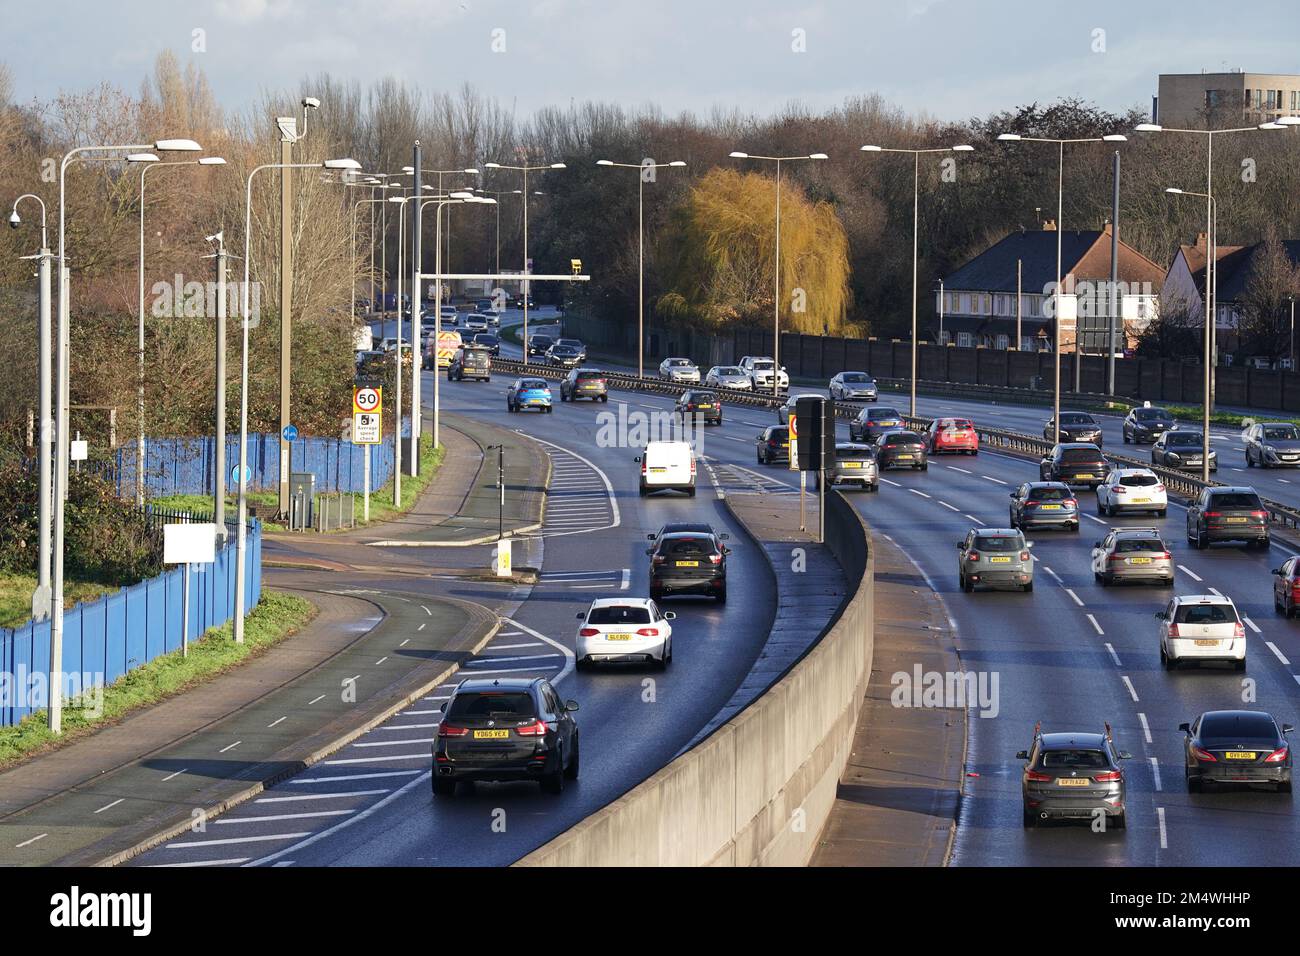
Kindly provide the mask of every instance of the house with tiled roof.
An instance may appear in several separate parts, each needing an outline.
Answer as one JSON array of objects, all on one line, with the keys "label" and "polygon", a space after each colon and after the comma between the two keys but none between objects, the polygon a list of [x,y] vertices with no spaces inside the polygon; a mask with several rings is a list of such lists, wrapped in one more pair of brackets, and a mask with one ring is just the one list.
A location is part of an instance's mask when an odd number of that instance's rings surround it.
[{"label": "house with tiled roof", "polygon": [[[933,340],[963,346],[1050,351],[1055,338],[1052,302],[1057,272],[1057,235],[1054,221],[1047,221],[1041,229],[1013,232],[942,279],[943,289],[936,299],[936,313],[928,333]],[[1063,352],[1073,352],[1076,344],[1076,318],[1081,318],[1083,330],[1108,328],[1110,312],[1111,231],[1109,223],[1101,230],[1069,230],[1061,232],[1062,307],[1061,336]],[[1167,271],[1121,240],[1118,244],[1119,307],[1128,340],[1124,347],[1131,346],[1138,332],[1155,316],[1158,295]],[[1086,336],[1083,351],[1095,351]]]}]

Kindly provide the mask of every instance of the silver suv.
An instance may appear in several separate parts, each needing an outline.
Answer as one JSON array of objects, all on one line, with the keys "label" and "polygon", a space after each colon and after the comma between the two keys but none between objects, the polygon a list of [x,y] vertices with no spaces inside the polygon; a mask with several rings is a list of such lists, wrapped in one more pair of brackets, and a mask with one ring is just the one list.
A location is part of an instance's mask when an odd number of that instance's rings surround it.
[{"label": "silver suv", "polygon": [[1104,586],[1125,580],[1151,581],[1173,587],[1175,570],[1171,553],[1156,528],[1126,527],[1114,527],[1102,540],[1095,542],[1092,551],[1092,567],[1095,579]]},{"label": "silver suv", "polygon": [[[829,486],[833,487],[837,484],[855,484],[864,491],[879,492],[879,476],[877,464],[872,448],[868,445],[856,443],[838,443],[836,447],[836,458],[834,469],[829,476]],[[814,488],[818,487],[820,479],[819,473],[814,473]]]},{"label": "silver suv", "polygon": [[963,540],[957,543],[959,566],[959,582],[963,592],[973,592],[978,584],[994,588],[1013,588],[1028,592],[1033,591],[1033,559],[1029,551],[1033,546],[1018,529],[979,528],[970,530]]}]

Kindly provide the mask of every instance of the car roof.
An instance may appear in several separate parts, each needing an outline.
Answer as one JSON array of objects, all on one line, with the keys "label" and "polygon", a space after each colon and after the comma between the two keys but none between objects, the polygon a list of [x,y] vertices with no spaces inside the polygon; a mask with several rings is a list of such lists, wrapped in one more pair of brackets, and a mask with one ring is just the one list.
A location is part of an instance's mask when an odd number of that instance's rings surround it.
[{"label": "car roof", "polygon": [[528,690],[543,678],[501,678],[497,679],[479,678],[469,678],[461,681],[456,687],[454,693],[469,691],[477,692],[486,690],[507,691],[519,691]]},{"label": "car roof", "polygon": [[1240,493],[1258,494],[1256,490],[1251,486],[1214,486],[1207,489],[1211,494]]},{"label": "car roof", "polygon": [[1150,475],[1154,477],[1154,473],[1150,468],[1142,467],[1124,467],[1111,470],[1113,474],[1126,475],[1132,475],[1136,474],[1145,475]]},{"label": "car roof", "polygon": [[1009,536],[1020,535],[1021,533],[1018,529],[1006,528],[984,527],[973,529],[977,537],[996,536]]},{"label": "car roof", "polygon": [[1092,442],[1060,442],[1057,447],[1063,450],[1076,449],[1085,449],[1094,450],[1100,452],[1099,446]]},{"label": "car roof", "polygon": [[650,598],[629,596],[620,598],[610,598],[594,599],[591,603],[590,608],[596,608],[625,606],[648,607],[652,603]]},{"label": "car roof", "polygon": [[1026,483],[1031,490],[1052,488],[1050,489],[1062,489],[1069,490],[1069,486],[1065,482],[1053,481],[1031,481]]},{"label": "car roof", "polygon": [[661,449],[665,448],[680,449],[684,449],[689,452],[691,451],[690,443],[686,441],[676,440],[655,440],[647,443],[645,447],[647,451],[652,448]]},{"label": "car roof", "polygon": [[717,537],[710,531],[675,531],[659,535],[659,542],[676,540],[705,538],[714,539]]},{"label": "car roof", "polygon": [[1128,535],[1146,537],[1154,536],[1161,537],[1160,530],[1154,527],[1119,526],[1110,528],[1109,533],[1113,533],[1119,536],[1124,536]]},{"label": "car roof", "polygon": [[872,446],[858,442],[839,442],[835,447],[837,452],[854,452],[859,451],[868,453],[872,451]]},{"label": "car roof", "polygon": [[1059,750],[1081,748],[1104,749],[1106,738],[1104,733],[1089,732],[1081,733],[1055,732],[1042,734],[1040,738],[1042,749],[1047,750]]},{"label": "car roof", "polygon": [[1223,595],[1209,594],[1195,594],[1191,595],[1181,595],[1175,596],[1173,600],[1175,604],[1233,604],[1232,600],[1228,597]]},{"label": "car roof", "polygon": [[713,533],[713,527],[707,523],[693,522],[675,522],[671,523],[665,523],[660,529],[658,534],[666,534],[678,532]]}]

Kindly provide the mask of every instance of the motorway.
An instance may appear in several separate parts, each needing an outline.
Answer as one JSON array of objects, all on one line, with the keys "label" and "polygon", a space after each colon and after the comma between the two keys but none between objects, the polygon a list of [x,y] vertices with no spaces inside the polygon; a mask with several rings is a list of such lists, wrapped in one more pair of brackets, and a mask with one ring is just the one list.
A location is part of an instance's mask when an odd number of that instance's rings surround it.
[{"label": "motorway", "polygon": [[[1031,594],[959,591],[954,544],[974,525],[1006,526],[1008,493],[1017,483],[1037,478],[1035,462],[985,451],[977,457],[937,458],[928,472],[887,471],[880,494],[852,497],[877,534],[886,535],[904,549],[948,607],[964,668],[999,676],[997,716],[971,716],[965,784],[952,860],[954,865],[1281,865],[1293,863],[1300,840],[1300,824],[1290,795],[1259,791],[1186,792],[1182,769],[1182,734],[1176,727],[1205,710],[1240,707],[1269,710],[1279,721],[1299,726],[1300,626],[1273,611],[1270,570],[1295,551],[1279,543],[1263,554],[1221,544],[1199,553],[1185,543],[1184,509],[1172,500],[1167,518],[1097,518],[1092,493],[1081,494],[1084,516],[1080,533],[1034,533],[1037,588]],[[1135,755],[1127,765],[1129,830],[1095,834],[1085,826],[1055,825],[1024,831],[1020,818],[1020,763],[1014,753],[1030,745],[1034,724],[1041,719],[1044,730],[1098,730],[1109,720],[1120,747]],[[1214,591],[1233,598],[1247,622],[1248,662],[1245,676],[1217,667],[1164,672],[1159,661],[1156,621],[1151,617],[1172,595]],[[1158,526],[1178,565],[1175,587],[1102,587],[1093,581],[1089,561],[1090,546],[1111,525],[1150,526]],[[753,463],[753,437],[773,413],[742,407],[727,410],[724,427],[707,433],[705,458],[714,471],[761,473],[772,486],[794,493],[798,478],[782,468],[765,469]],[[1041,432],[1041,409],[997,409],[1004,417],[991,423],[988,405],[930,398],[919,409],[924,414],[969,415],[979,423]],[[667,397],[638,394],[635,402],[649,408],[669,408]],[[1107,423],[1107,447],[1122,447],[1116,419]],[[1220,447],[1222,480],[1231,460]],[[1252,480],[1279,475],[1252,470]]]},{"label": "motorway", "polygon": [[[753,662],[773,611],[772,597],[758,589],[760,555],[748,546],[711,489],[795,494],[799,479],[789,470],[755,465],[753,439],[774,414],[757,408],[727,407],[723,426],[704,433],[699,496],[637,498],[633,450],[595,446],[596,417],[626,401],[628,412],[667,412],[672,402],[666,395],[614,393],[608,405],[556,404],[555,414],[525,421],[504,411],[504,375],[488,383],[441,384],[444,408],[525,429],[557,454],[551,510],[539,541],[545,552],[542,582],[530,594],[513,593],[508,626],[467,670],[551,674],[582,706],[583,776],[559,798],[542,796],[530,785],[480,786],[450,802],[430,801],[427,752],[445,687],[316,767],[215,821],[206,834],[188,834],[133,861],[145,865],[438,865],[510,863],[610,800],[671,758],[727,697]],[[965,669],[998,675],[996,716],[971,715],[964,789],[951,862],[956,865],[1275,865],[1293,862],[1300,830],[1290,794],[1234,791],[1188,795],[1183,784],[1181,723],[1208,709],[1254,706],[1299,726],[1300,647],[1296,627],[1272,612],[1270,570],[1291,552],[1279,543],[1265,554],[1226,545],[1191,551],[1182,536],[1184,511],[1173,502],[1160,527],[1179,569],[1174,589],[1129,586],[1103,589],[1093,581],[1088,561],[1091,544],[1109,524],[1148,525],[1149,518],[1099,520],[1086,493],[1080,533],[1034,533],[1037,587],[1033,593],[961,593],[956,582],[955,542],[973,525],[1005,526],[1010,488],[1037,475],[1034,462],[985,451],[977,457],[938,458],[927,472],[887,471],[880,495],[850,495],[874,529],[901,546],[945,602]],[[572,673],[573,614],[591,597],[613,593],[645,594],[644,534],[664,520],[702,519],[732,533],[731,600],[723,609],[695,599],[676,601],[675,663],[666,675],[656,676],[656,703],[643,702],[643,671]],[[1135,754],[1128,764],[1128,830],[1097,834],[1078,824],[1022,829],[1018,751],[1028,746],[1037,720],[1045,730],[1098,730],[1109,720],[1120,748]],[[1248,621],[1248,670],[1244,677],[1225,669],[1162,671],[1153,616],[1171,594],[1213,591],[1232,597]],[[490,586],[456,582],[444,593],[490,604],[503,600]]]}]

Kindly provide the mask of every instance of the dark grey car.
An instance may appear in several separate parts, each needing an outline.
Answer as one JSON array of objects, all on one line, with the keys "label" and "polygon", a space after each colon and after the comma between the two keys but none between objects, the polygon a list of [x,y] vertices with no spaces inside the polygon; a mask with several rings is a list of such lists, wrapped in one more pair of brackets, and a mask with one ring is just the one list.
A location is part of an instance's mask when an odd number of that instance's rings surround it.
[{"label": "dark grey car", "polygon": [[1214,542],[1227,541],[1245,542],[1248,546],[1266,550],[1270,547],[1269,514],[1253,487],[1207,487],[1187,509],[1186,528],[1188,541],[1200,550]]},{"label": "dark grey car", "polygon": [[1095,580],[1105,587],[1120,581],[1146,581],[1173,587],[1175,571],[1172,555],[1156,528],[1113,527],[1104,538],[1095,542],[1092,552],[1092,566]]},{"label": "dark grey car", "polygon": [[[873,450],[870,446],[858,443],[836,443],[836,459],[834,469],[829,478],[831,488],[838,484],[847,484],[856,485],[864,491],[879,492],[879,473]],[[820,475],[814,472],[813,480],[814,488],[819,487]]]},{"label": "dark grey car", "polygon": [[1287,723],[1280,727],[1269,713],[1256,711],[1229,710],[1206,712],[1190,724],[1181,724],[1179,729],[1184,732],[1185,770],[1188,792],[1201,792],[1206,782],[1229,784],[1272,784],[1279,792],[1292,793],[1292,760],[1286,735],[1294,729]]},{"label": "dark grey car", "polygon": [[1288,422],[1258,423],[1250,427],[1244,436],[1246,467],[1300,467],[1300,429]]},{"label": "dark grey car", "polygon": [[905,427],[903,417],[894,407],[878,406],[863,409],[849,425],[850,438],[855,442],[873,442],[885,431]]},{"label": "dark grey car", "polygon": [[1116,749],[1108,723],[1103,733],[1042,733],[1040,725],[1035,727],[1033,744],[1029,750],[1017,752],[1016,758],[1026,761],[1022,775],[1023,825],[1027,828],[1052,819],[1071,819],[1092,821],[1103,814],[1109,828],[1126,829],[1126,781],[1120,761],[1130,759],[1132,754]]},{"label": "dark grey car", "polygon": [[[1165,432],[1155,442],[1151,450],[1151,464],[1170,468],[1201,471],[1204,459],[1203,433],[1179,430]],[[1217,452],[1211,447],[1210,452],[1209,469],[1211,473],[1217,472]]]},{"label": "dark grey car", "polygon": [[1089,442],[1101,447],[1103,443],[1102,426],[1088,413],[1063,411],[1060,415],[1060,437],[1056,440],[1054,432],[1055,419],[1049,419],[1043,430],[1044,439],[1048,441],[1071,442]]},{"label": "dark grey car", "polygon": [[1009,520],[1012,527],[1023,529],[1059,527],[1078,532],[1080,524],[1078,501],[1072,489],[1063,482],[1040,482],[1026,482],[1010,494]]},{"label": "dark grey car", "polygon": [[1124,443],[1153,443],[1167,431],[1177,430],[1178,426],[1171,413],[1162,408],[1151,406],[1142,406],[1131,410],[1122,425],[1122,437]]},{"label": "dark grey car", "polygon": [[959,566],[959,583],[963,591],[970,593],[978,586],[997,588],[1013,588],[1028,592],[1033,590],[1033,559],[1030,553],[1033,544],[1026,541],[1022,532],[1017,529],[979,528],[970,530],[966,537],[957,543]]}]

